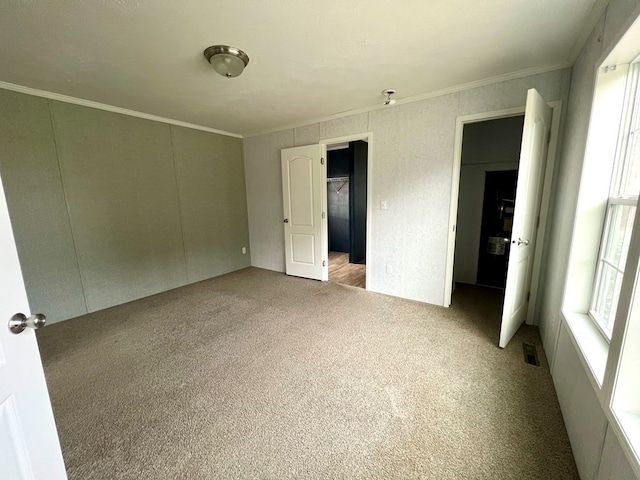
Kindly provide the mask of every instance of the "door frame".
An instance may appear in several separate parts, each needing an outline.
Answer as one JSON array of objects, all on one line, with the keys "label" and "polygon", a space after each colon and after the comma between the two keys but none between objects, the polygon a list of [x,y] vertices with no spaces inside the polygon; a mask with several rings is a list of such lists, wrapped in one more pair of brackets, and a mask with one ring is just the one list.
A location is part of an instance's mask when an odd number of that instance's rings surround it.
[{"label": "door frame", "polygon": [[[327,146],[331,145],[360,140],[366,141],[368,146],[367,151],[367,192],[366,249],[365,262],[366,266],[365,275],[365,290],[369,290],[371,270],[369,267],[370,257],[371,233],[372,201],[371,203],[372,191],[372,170],[373,148],[373,132],[363,133],[331,138],[320,139],[321,150],[322,158],[327,159]],[[328,266],[329,241],[328,243],[328,222],[323,222],[323,227],[322,236],[326,250],[323,254],[327,260]],[[323,191],[323,211],[327,213],[327,194],[326,187]],[[326,186],[327,174],[326,164],[322,174],[323,176],[322,181]]]},{"label": "door frame", "polygon": [[[443,304],[446,308],[450,306],[453,290],[453,277],[459,194],[460,175],[462,156],[463,127],[468,124],[522,115],[526,112],[524,106],[457,117],[455,136],[451,191],[450,210]],[[551,135],[550,139],[544,178],[540,212],[540,221],[536,236],[536,245],[532,270],[532,277],[529,303],[526,320],[526,324],[533,324],[536,311],[538,284],[542,259],[542,248],[545,235],[554,169],[559,136],[562,101],[547,102],[552,109]]]}]

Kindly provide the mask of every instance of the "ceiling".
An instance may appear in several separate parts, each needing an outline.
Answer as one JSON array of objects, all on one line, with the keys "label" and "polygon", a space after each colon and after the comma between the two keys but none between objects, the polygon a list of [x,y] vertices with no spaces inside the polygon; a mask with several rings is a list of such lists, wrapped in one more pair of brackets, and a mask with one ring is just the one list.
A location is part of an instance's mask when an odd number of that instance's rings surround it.
[{"label": "ceiling", "polygon": [[[0,81],[245,135],[274,130],[285,126],[307,123],[342,112],[378,107],[383,100],[382,89],[395,88],[400,99],[530,69],[542,69],[570,65],[598,0],[385,0],[279,0],[200,0],[4,1],[0,18]],[[241,77],[229,80],[215,73],[202,54],[205,47],[222,43],[243,49],[251,60]]]}]

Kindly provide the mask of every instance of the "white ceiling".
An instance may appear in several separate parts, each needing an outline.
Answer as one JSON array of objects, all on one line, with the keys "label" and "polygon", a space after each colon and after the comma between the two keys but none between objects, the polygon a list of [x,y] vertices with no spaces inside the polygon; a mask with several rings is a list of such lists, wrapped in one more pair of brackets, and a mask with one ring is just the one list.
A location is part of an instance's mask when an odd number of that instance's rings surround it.
[{"label": "white ceiling", "polygon": [[[589,13],[597,0],[278,0],[156,0],[30,1],[4,0],[0,12],[0,81],[57,93],[222,130],[247,135],[311,121],[342,112],[379,106],[383,99],[380,92],[387,87],[397,89],[397,98],[414,96],[480,80],[539,67],[543,68],[571,64],[574,48],[593,14]],[[241,77],[229,80],[217,75],[203,57],[203,49],[213,44],[227,44],[245,50],[251,61]]]}]

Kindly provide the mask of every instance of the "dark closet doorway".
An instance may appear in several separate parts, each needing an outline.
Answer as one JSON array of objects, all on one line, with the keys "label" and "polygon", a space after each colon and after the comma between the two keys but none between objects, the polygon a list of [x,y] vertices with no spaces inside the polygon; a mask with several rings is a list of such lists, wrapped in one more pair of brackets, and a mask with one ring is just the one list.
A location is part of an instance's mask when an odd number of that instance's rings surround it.
[{"label": "dark closet doorway", "polygon": [[512,221],[514,212],[517,175],[522,137],[524,115],[509,117],[466,124],[463,131],[462,154],[456,242],[454,262],[454,282],[490,287],[504,290],[505,286],[510,246]]},{"label": "dark closet doorway", "polygon": [[327,196],[329,251],[329,281],[365,288],[366,268],[367,181],[368,147],[367,142],[359,140],[345,144],[329,146],[327,153]]},{"label": "dark closet doorway", "polygon": [[480,241],[478,257],[477,284],[504,289],[506,284],[507,266],[510,249],[510,243],[514,212],[517,175],[517,170],[509,170],[505,171],[486,171]]}]

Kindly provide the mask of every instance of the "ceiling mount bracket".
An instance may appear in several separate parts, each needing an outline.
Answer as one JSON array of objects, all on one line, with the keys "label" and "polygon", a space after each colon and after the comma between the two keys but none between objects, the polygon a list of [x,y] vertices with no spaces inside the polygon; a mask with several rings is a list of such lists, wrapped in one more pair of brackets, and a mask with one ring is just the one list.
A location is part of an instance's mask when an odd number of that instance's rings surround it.
[{"label": "ceiling mount bracket", "polygon": [[383,105],[387,106],[392,105],[396,103],[396,99],[392,99],[391,96],[395,94],[397,90],[391,89],[386,89],[382,91],[382,94],[387,97],[383,103]]}]

